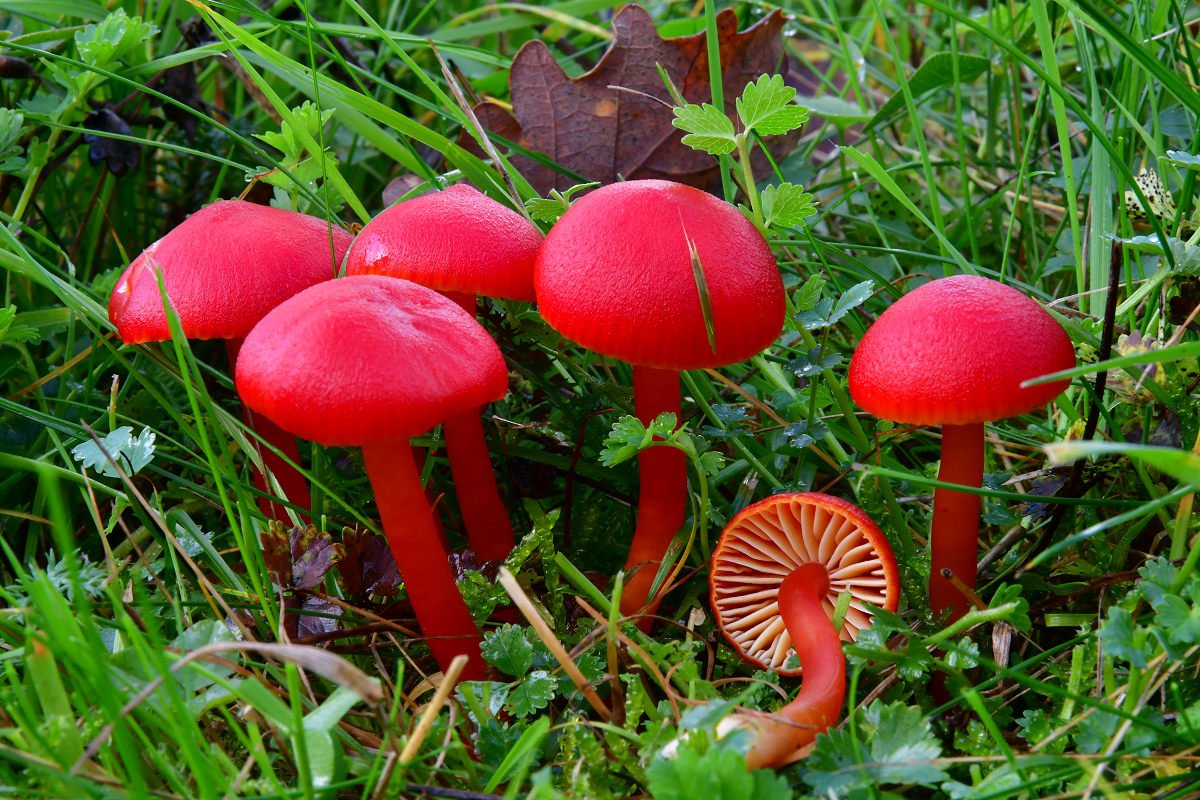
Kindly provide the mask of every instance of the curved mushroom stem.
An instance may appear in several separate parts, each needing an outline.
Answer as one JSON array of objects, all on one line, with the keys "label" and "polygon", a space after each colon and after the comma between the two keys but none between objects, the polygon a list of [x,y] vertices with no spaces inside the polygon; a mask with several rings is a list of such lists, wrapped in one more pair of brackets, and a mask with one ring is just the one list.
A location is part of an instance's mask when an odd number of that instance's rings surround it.
[{"label": "curved mushroom stem", "polygon": [[[637,524],[625,568],[627,572],[636,570],[626,583],[621,599],[621,613],[632,614],[642,610],[666,550],[685,520],[687,482],[686,455],[674,447],[651,447],[638,454],[640,488]],[[633,365],[635,412],[642,424],[649,425],[660,413],[671,412],[679,419],[681,406],[678,371]],[[652,603],[644,609],[652,615],[658,603]],[[638,624],[645,630],[652,622],[647,619]]]},{"label": "curved mushroom stem", "polygon": [[[443,426],[449,462],[470,547],[483,561],[504,559],[516,545],[508,511],[500,497],[480,418],[482,409],[475,409],[446,418]],[[477,296],[469,293],[443,292],[444,296],[455,302],[474,317],[476,313]]]},{"label": "curved mushroom stem", "polygon": [[[311,509],[311,497],[307,479],[294,467],[269,448],[257,448],[264,467],[276,479],[285,498],[306,512]],[[296,436],[280,428],[265,416],[253,414],[247,406],[242,405],[244,423],[265,442],[278,450],[292,463],[300,464],[300,456]],[[254,470],[254,486],[268,496],[258,498],[259,507],[263,514],[271,520],[287,521],[286,508],[270,499],[274,492],[269,487],[264,473]],[[232,375],[243,339],[225,340]],[[301,513],[302,517],[307,518],[308,513]]]},{"label": "curved mushroom stem", "polygon": [[[971,602],[943,574],[943,569],[948,568],[971,589],[976,586],[978,532],[980,512],[980,496],[943,488],[936,488],[934,496],[934,506],[931,533],[931,573],[929,587],[931,608],[935,615],[949,609],[951,622],[970,610]],[[974,487],[981,487],[984,464],[984,436],[982,423],[959,425],[944,425],[942,431],[942,459],[938,477],[940,481]]]},{"label": "curved mushroom stem", "polygon": [[829,592],[828,572],[822,564],[808,563],[800,566],[786,577],[780,587],[778,597],[780,612],[803,670],[803,682],[797,697],[773,715],[736,714],[731,725],[748,728],[754,732],[754,740],[746,758],[748,767],[778,766],[791,759],[799,749],[810,744],[837,720],[845,698],[845,660],[839,637],[822,602]]},{"label": "curved mushroom stem", "polygon": [[466,654],[470,660],[462,677],[466,680],[482,680],[486,678],[486,669],[480,652],[481,636],[457,587],[446,555],[439,540],[431,511],[425,497],[408,442],[401,441],[367,445],[362,448],[366,468],[376,499],[383,527],[418,621],[440,667],[446,671],[455,655]]}]

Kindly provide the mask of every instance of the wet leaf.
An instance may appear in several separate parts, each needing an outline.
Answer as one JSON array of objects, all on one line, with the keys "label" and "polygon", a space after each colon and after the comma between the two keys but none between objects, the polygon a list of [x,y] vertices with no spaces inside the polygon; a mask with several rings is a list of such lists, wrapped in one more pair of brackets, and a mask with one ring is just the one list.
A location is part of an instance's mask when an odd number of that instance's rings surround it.
[{"label": "wet leaf", "polygon": [[371,595],[390,596],[396,593],[400,580],[399,572],[386,540],[367,531],[345,528],[342,535],[343,556],[337,566],[343,590],[355,598],[364,598]]},{"label": "wet leaf", "polygon": [[328,532],[318,531],[312,526],[294,526],[289,529],[276,522],[260,534],[260,542],[264,555],[264,560],[273,583],[282,588],[294,590],[310,590],[319,585],[328,571],[343,555],[343,545],[334,543]]},{"label": "wet leaf", "polygon": [[119,477],[119,473],[110,460],[115,461],[127,475],[135,474],[151,462],[154,455],[156,434],[147,428],[135,437],[130,426],[123,426],[114,430],[100,440],[99,445],[93,441],[83,442],[72,449],[72,455],[75,460],[107,477],[114,478]]},{"label": "wet leaf", "polygon": [[[486,102],[475,107],[475,113],[486,130],[546,156],[566,169],[588,180],[610,183],[620,179],[662,178],[708,189],[719,181],[718,164],[710,155],[690,149],[680,141],[683,133],[672,124],[674,103],[658,71],[659,64],[688,103],[710,103],[709,65],[704,34],[664,39],[658,33],[648,12],[637,5],[626,6],[613,18],[614,41],[593,69],[576,79],[566,76],[543,41],[529,42],[518,52],[510,72],[511,113],[498,103]],[[736,14],[728,8],[716,16],[726,108],[732,114],[736,97],[761,74],[778,72],[782,56],[782,14],[776,10],[744,32],[738,32]],[[520,155],[512,161],[543,196],[552,188],[565,189],[579,181]],[[768,136],[765,141],[776,160],[792,148],[799,134],[797,130],[784,136]],[[770,165],[756,152],[755,171],[765,175]]]},{"label": "wet leaf", "polygon": [[138,165],[140,158],[138,147],[135,143],[121,139],[115,139],[101,134],[115,134],[121,136],[132,136],[133,132],[126,121],[109,107],[103,107],[89,114],[84,123],[85,128],[99,133],[85,133],[82,138],[89,145],[88,152],[89,162],[94,165],[105,164],[113,175],[119,176]]}]

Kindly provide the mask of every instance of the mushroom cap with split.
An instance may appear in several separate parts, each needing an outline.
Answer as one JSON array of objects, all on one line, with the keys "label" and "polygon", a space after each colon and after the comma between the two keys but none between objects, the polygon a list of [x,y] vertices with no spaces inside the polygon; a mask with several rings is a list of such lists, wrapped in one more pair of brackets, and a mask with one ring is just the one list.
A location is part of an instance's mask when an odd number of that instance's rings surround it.
[{"label": "mushroom cap with split", "polygon": [[872,605],[893,612],[899,603],[900,585],[895,559],[882,531],[861,509],[841,499],[820,493],[794,493],[771,496],[742,510],[727,525],[714,552],[710,575],[711,598],[718,627],[737,651],[749,662],[786,676],[800,675],[801,670],[785,667],[793,653],[792,640],[779,609],[777,597],[781,582],[804,564],[818,564],[827,569],[829,588],[821,603],[831,618],[841,592],[850,592],[851,600],[839,635],[843,641],[853,641],[872,619]]},{"label": "mushroom cap with split", "polygon": [[534,300],[533,281],[534,261],[543,236],[529,220],[469,185],[459,184],[445,190],[413,198],[390,207],[369,222],[357,236],[347,258],[346,275],[380,274],[409,280],[440,291],[526,301]]},{"label": "mushroom cap with split", "polygon": [[[574,203],[547,235],[536,262],[535,285],[540,312],[553,329],[585,348],[635,364],[670,370],[705,368],[733,364],[753,356],[772,343],[783,329],[784,295],[779,269],[763,236],[736,208],[698,189],[663,180],[638,180],[608,185],[592,191]],[[713,336],[710,343],[702,295],[707,299]]]}]

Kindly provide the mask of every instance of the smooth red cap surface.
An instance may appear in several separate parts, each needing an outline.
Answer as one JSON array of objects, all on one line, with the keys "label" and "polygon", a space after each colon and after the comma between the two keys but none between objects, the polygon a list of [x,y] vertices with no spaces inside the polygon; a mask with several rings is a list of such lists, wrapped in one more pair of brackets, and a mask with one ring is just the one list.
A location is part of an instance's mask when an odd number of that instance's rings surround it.
[{"label": "smooth red cap surface", "polygon": [[[777,264],[761,234],[738,210],[704,191],[668,181],[642,180],[608,185],[591,192],[572,205],[547,236],[538,257],[534,280],[539,310],[549,324],[567,338],[591,350],[640,365],[676,370],[721,366],[745,360],[771,344],[781,332],[784,318],[784,292]],[[710,346],[688,242],[694,243],[710,298],[716,351]]]},{"label": "smooth red cap surface", "polygon": [[784,580],[802,565],[813,564],[824,567],[829,580],[820,603],[831,618],[841,592],[850,592],[851,600],[839,634],[843,641],[855,641],[861,630],[871,625],[873,606],[893,611],[899,606],[900,580],[894,555],[883,532],[863,510],[845,500],[821,493],[787,493],[772,496],[743,509],[725,527],[713,552],[710,575],[710,599],[718,628],[744,659],[764,669],[773,669],[782,675],[800,675],[800,670],[783,667],[794,652],[791,638],[780,612],[777,593]]},{"label": "smooth red cap surface", "polygon": [[223,200],[203,208],[144,250],[121,275],[109,299],[109,316],[124,342],[130,344],[171,339],[156,274],[161,270],[166,291],[186,337],[198,339],[231,339],[244,337],[267,312],[302,289],[333,278],[352,238],[350,233],[313,216],[237,200]]},{"label": "smooth red cap surface", "polygon": [[410,280],[440,291],[461,293],[516,300],[533,301],[533,264],[543,236],[529,220],[470,186],[459,184],[439,192],[410,199],[385,210],[359,232],[347,258],[346,275],[380,274]]},{"label": "smooth red cap surface", "polygon": [[1052,401],[1070,383],[1065,380],[1021,389],[1022,381],[1075,366],[1074,348],[1066,332],[1039,304],[1013,288],[987,278],[961,275],[928,282],[894,302],[869,328],[856,349],[848,371],[851,396],[863,408],[882,419],[922,425],[982,423],[1024,413]]},{"label": "smooth red cap surface", "polygon": [[507,391],[507,370],[498,346],[469,313],[435,291],[404,280],[382,276],[354,276],[326,282],[300,292],[267,314],[245,339],[236,364],[236,387],[245,404],[295,435],[329,446],[359,446],[372,442],[407,439],[431,429],[450,416],[501,398]]}]

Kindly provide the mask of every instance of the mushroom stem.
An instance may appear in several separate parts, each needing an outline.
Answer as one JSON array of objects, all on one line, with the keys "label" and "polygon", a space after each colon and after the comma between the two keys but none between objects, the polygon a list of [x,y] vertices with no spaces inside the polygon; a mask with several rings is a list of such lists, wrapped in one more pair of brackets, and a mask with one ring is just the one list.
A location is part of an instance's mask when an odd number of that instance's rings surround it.
[{"label": "mushroom stem", "polygon": [[425,497],[408,442],[383,442],[362,447],[365,466],[376,498],[382,525],[419,624],[440,667],[447,671],[455,655],[466,654],[470,660],[462,677],[467,680],[482,680],[486,678],[486,669],[480,652],[481,636],[458,589],[446,555],[438,538],[433,516]]},{"label": "mushroom stem", "polygon": [[444,423],[444,433],[448,457],[467,536],[471,547],[482,561],[503,560],[515,546],[514,535],[507,509],[500,498],[480,419],[481,409],[477,408],[447,418]]},{"label": "mushroom stem", "polygon": [[[471,549],[484,561],[504,559],[516,544],[508,511],[500,497],[481,422],[482,409],[477,408],[446,418],[443,426],[448,458],[458,498],[464,526]],[[455,302],[474,317],[476,313],[477,299],[476,294],[456,292],[442,292],[444,296]]]},{"label": "mushroom stem", "polygon": [[736,714],[731,725],[752,729],[754,738],[746,759],[749,768],[778,766],[786,762],[801,748],[808,746],[837,720],[845,698],[845,659],[838,634],[823,603],[829,592],[828,572],[822,564],[806,562],[789,574],[780,586],[778,596],[780,612],[803,670],[803,683],[795,698],[773,715]]},{"label": "mushroom stem", "polygon": [[[949,568],[954,576],[972,589],[976,586],[978,532],[981,500],[978,495],[938,487],[935,491],[931,539],[930,605],[935,615],[949,609],[951,621],[957,619],[970,609],[972,603],[943,574],[943,569]],[[942,431],[942,459],[938,477],[939,481],[973,487],[981,487],[984,464],[984,436],[982,422],[959,425],[944,425]]]},{"label": "mushroom stem", "polygon": [[[269,471],[274,477],[287,500],[306,511],[311,510],[311,498],[307,479],[294,467],[269,448],[257,448],[265,470]],[[243,418],[247,427],[254,431],[264,442],[279,450],[291,463],[300,464],[300,456],[296,436],[280,428],[263,415],[254,415],[248,406],[242,405]],[[288,519],[285,506],[272,501],[273,491],[269,488],[265,474],[256,469],[253,477],[254,487],[267,495],[258,499],[260,510],[268,519],[284,521]],[[232,375],[243,339],[239,338],[225,340]]]},{"label": "mushroom stem", "polygon": [[[674,447],[651,447],[638,454],[640,487],[637,524],[625,568],[633,573],[626,583],[621,600],[621,611],[627,615],[641,611],[646,603],[656,574],[669,544],[685,520],[687,482],[686,455]],[[678,371],[633,365],[635,412],[642,424],[649,425],[660,413],[673,412],[679,420],[681,407]],[[651,615],[658,603],[652,603],[644,609]],[[641,624],[644,630],[651,624],[648,620]]]}]

